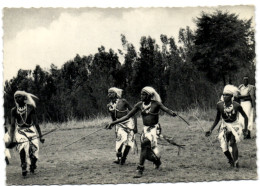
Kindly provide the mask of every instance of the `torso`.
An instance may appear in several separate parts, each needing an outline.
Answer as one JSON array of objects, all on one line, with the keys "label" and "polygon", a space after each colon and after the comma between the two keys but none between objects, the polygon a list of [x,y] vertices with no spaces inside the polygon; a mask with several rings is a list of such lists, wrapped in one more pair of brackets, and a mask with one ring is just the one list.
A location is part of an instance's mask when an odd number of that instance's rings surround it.
[{"label": "torso", "polygon": [[[248,96],[251,95],[249,93],[250,89],[250,85],[245,86],[243,83],[239,88],[240,90],[240,94],[243,96]],[[251,101],[251,98],[249,97],[248,98],[244,99],[246,98],[241,99],[241,101]]]},{"label": "torso", "polygon": [[151,101],[150,104],[146,105],[142,102],[139,102],[137,105],[141,111],[142,118],[143,120],[143,124],[146,126],[152,126],[158,124],[159,120],[159,112],[160,108],[156,101]]},{"label": "torso", "polygon": [[238,109],[240,106],[237,102],[233,101],[233,103],[229,106],[231,107],[225,107],[224,105],[224,101],[222,101],[217,104],[217,109],[220,111],[221,115],[225,122],[230,123],[231,123],[237,120],[238,114]]},{"label": "torso", "polygon": [[113,103],[108,104],[108,109],[111,114],[113,120],[118,119],[126,115],[127,115],[127,114],[129,111],[125,100],[123,99],[118,99],[117,102],[112,104]]},{"label": "torso", "polygon": [[249,86],[241,85],[240,90],[241,95],[245,96],[243,95],[249,95]]},{"label": "torso", "polygon": [[33,125],[33,117],[32,117],[35,112],[34,108],[28,105],[27,106],[27,111],[26,111],[23,113],[19,114],[17,110],[17,107],[12,108],[11,113],[12,111],[12,116],[14,117],[15,125],[20,126],[18,127],[22,127],[24,128],[29,127]]}]

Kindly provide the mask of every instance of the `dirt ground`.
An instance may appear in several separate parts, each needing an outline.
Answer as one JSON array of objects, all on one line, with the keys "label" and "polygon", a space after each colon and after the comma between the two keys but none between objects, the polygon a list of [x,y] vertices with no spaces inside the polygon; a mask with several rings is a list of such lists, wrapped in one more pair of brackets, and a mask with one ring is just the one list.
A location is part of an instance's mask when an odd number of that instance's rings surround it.
[{"label": "dirt ground", "polygon": [[[21,174],[20,159],[16,150],[11,150],[12,159],[6,169],[6,183],[9,185],[24,185],[35,184],[39,185],[60,184],[71,184],[75,185],[82,184],[105,184],[144,183],[166,183],[189,182],[215,181],[226,180],[254,180],[258,179],[257,173],[256,156],[256,140],[255,131],[253,134],[253,139],[243,141],[238,145],[239,149],[239,153],[240,169],[235,169],[230,167],[220,148],[216,138],[217,134],[216,128],[210,139],[213,143],[213,147],[206,137],[195,119],[189,119],[191,126],[188,128],[184,122],[177,118],[163,117],[160,121],[162,128],[162,134],[173,137],[177,143],[186,145],[184,150],[181,150],[178,157],[178,148],[164,142],[160,142],[160,147],[162,159],[162,164],[159,170],[155,170],[152,163],[148,161],[145,162],[145,170],[142,178],[137,179],[133,179],[139,158],[139,154],[130,153],[124,166],[111,163],[115,160],[115,137],[114,130],[101,130],[74,144],[66,148],[64,146],[84,136],[101,128],[101,126],[72,129],[66,128],[61,128],[45,137],[45,143],[40,145],[40,159],[38,162],[38,167],[35,174],[29,174],[24,179]],[[212,122],[200,121],[202,126],[206,130],[211,126]],[[140,133],[142,129],[142,122],[138,118],[138,127]],[[140,153],[140,144],[139,135],[137,135],[137,141]],[[45,128],[43,132],[47,132],[49,128]]]}]

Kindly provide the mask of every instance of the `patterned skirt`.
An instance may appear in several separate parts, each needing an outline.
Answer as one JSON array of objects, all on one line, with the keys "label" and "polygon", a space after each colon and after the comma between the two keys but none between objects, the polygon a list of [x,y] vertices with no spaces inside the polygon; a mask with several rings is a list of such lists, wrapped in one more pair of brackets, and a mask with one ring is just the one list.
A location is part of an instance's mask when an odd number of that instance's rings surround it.
[{"label": "patterned skirt", "polygon": [[31,164],[30,157],[34,156],[35,157],[38,159],[39,155],[39,141],[37,137],[38,136],[36,130],[34,126],[23,128],[21,128],[17,126],[16,128],[15,135],[16,142],[18,142],[17,149],[19,152],[23,149],[25,150],[26,156],[26,161],[29,165]]}]

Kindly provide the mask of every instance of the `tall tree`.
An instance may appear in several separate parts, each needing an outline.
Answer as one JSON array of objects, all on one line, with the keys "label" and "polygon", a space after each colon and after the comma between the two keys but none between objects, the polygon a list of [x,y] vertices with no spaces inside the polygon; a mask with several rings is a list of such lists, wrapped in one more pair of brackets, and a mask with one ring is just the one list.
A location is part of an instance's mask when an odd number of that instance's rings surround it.
[{"label": "tall tree", "polygon": [[47,107],[48,103],[48,98],[50,94],[53,94],[50,92],[48,92],[46,88],[47,84],[48,72],[44,71],[39,65],[36,65],[35,69],[34,69],[32,74],[33,76],[33,85],[31,93],[34,93],[40,100],[38,104],[37,105],[37,113],[38,119],[45,121],[46,121],[47,118],[45,117],[48,117],[48,111]]},{"label": "tall tree", "polygon": [[135,48],[132,43],[129,43],[126,38],[125,35],[121,34],[121,38],[122,44],[124,51],[125,52],[121,51],[120,52],[124,57],[124,62],[122,65],[122,66],[121,70],[124,82],[124,84],[122,87],[125,91],[128,99],[131,99],[130,96],[134,96],[134,92],[132,90],[134,89],[133,78],[136,71],[134,68],[135,64],[137,60],[137,54]]},{"label": "tall tree", "polygon": [[140,45],[140,52],[136,62],[134,65],[134,69],[135,71],[133,79],[134,89],[134,93],[138,95],[143,87],[146,86],[153,86],[160,94],[164,94],[164,89],[162,84],[161,83],[161,79],[164,75],[165,69],[165,65],[162,60],[161,51],[160,53],[159,47],[155,42],[155,40],[150,37],[151,36],[145,37],[145,36],[141,38]]},{"label": "tall tree", "polygon": [[94,98],[95,106],[94,108],[100,110],[98,111],[104,112],[106,109],[105,104],[107,101],[107,89],[113,86],[117,86],[117,79],[121,80],[119,79],[121,78],[117,76],[118,71],[121,67],[117,54],[111,49],[107,52],[104,46],[100,46],[102,47],[98,48],[98,53],[95,54],[92,62],[89,67],[90,72],[89,79],[91,83],[92,90],[93,90],[92,94]]},{"label": "tall tree", "polygon": [[150,37],[146,37],[144,35],[141,39],[140,44],[141,45],[139,50],[140,50],[139,56],[136,63],[134,67],[136,72],[135,73],[133,79],[133,83],[135,86],[134,90],[135,92],[134,93],[138,95],[141,89],[145,86],[150,85],[148,86],[153,86],[153,79],[152,68],[154,65],[154,54],[155,44],[155,40]]},{"label": "tall tree", "polygon": [[195,20],[197,28],[195,35],[195,51],[193,59],[194,63],[199,67],[199,69],[206,72],[208,78],[213,82],[217,82],[222,80],[224,85],[227,83],[227,79],[231,84],[232,80],[232,75],[237,72],[238,69],[249,66],[253,61],[255,57],[255,52],[254,31],[251,26],[252,20],[243,20],[239,19],[237,15],[233,13],[217,11],[215,13],[209,14],[203,12],[202,15]]}]

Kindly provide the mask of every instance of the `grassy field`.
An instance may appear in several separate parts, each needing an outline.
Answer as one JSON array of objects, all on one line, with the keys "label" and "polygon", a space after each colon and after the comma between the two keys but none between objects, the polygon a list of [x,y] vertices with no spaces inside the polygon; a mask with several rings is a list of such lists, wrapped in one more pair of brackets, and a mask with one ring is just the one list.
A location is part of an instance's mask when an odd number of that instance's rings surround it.
[{"label": "grassy field", "polygon": [[[207,138],[205,138],[201,126],[206,130],[212,125],[212,119],[202,119],[203,114],[197,114],[200,119],[201,127],[192,115],[184,115],[191,125],[189,128],[181,119],[164,116],[159,119],[162,126],[162,134],[173,137],[177,143],[186,145],[184,150],[181,150],[179,157],[177,148],[160,140],[160,146],[162,158],[162,165],[159,170],[155,170],[151,162],[146,161],[144,174],[142,178],[138,179],[133,179],[140,155],[130,153],[125,166],[117,165],[112,163],[115,159],[115,137],[114,130],[102,130],[66,148],[64,146],[82,137],[103,127],[104,123],[111,120],[106,118],[83,122],[70,122],[60,125],[58,130],[50,134],[45,137],[45,143],[40,145],[40,159],[38,163],[38,168],[35,174],[28,174],[27,178],[22,178],[21,173],[20,162],[18,154],[15,150],[11,150],[12,158],[6,169],[6,184],[17,184],[21,185],[26,184],[38,184],[42,185],[49,184],[96,184],[151,183],[160,183],[193,182],[231,180],[254,180],[258,179],[256,161],[256,142],[255,131],[252,140],[245,140],[238,144],[240,165],[239,170],[230,168],[228,163],[222,152],[216,139],[217,131],[215,130],[210,138],[214,146],[212,146]],[[42,126],[43,133],[55,128],[57,124],[46,124]],[[138,122],[139,133],[142,129],[142,122],[139,117]],[[137,135],[137,141],[140,152],[140,144],[139,135]]]}]

